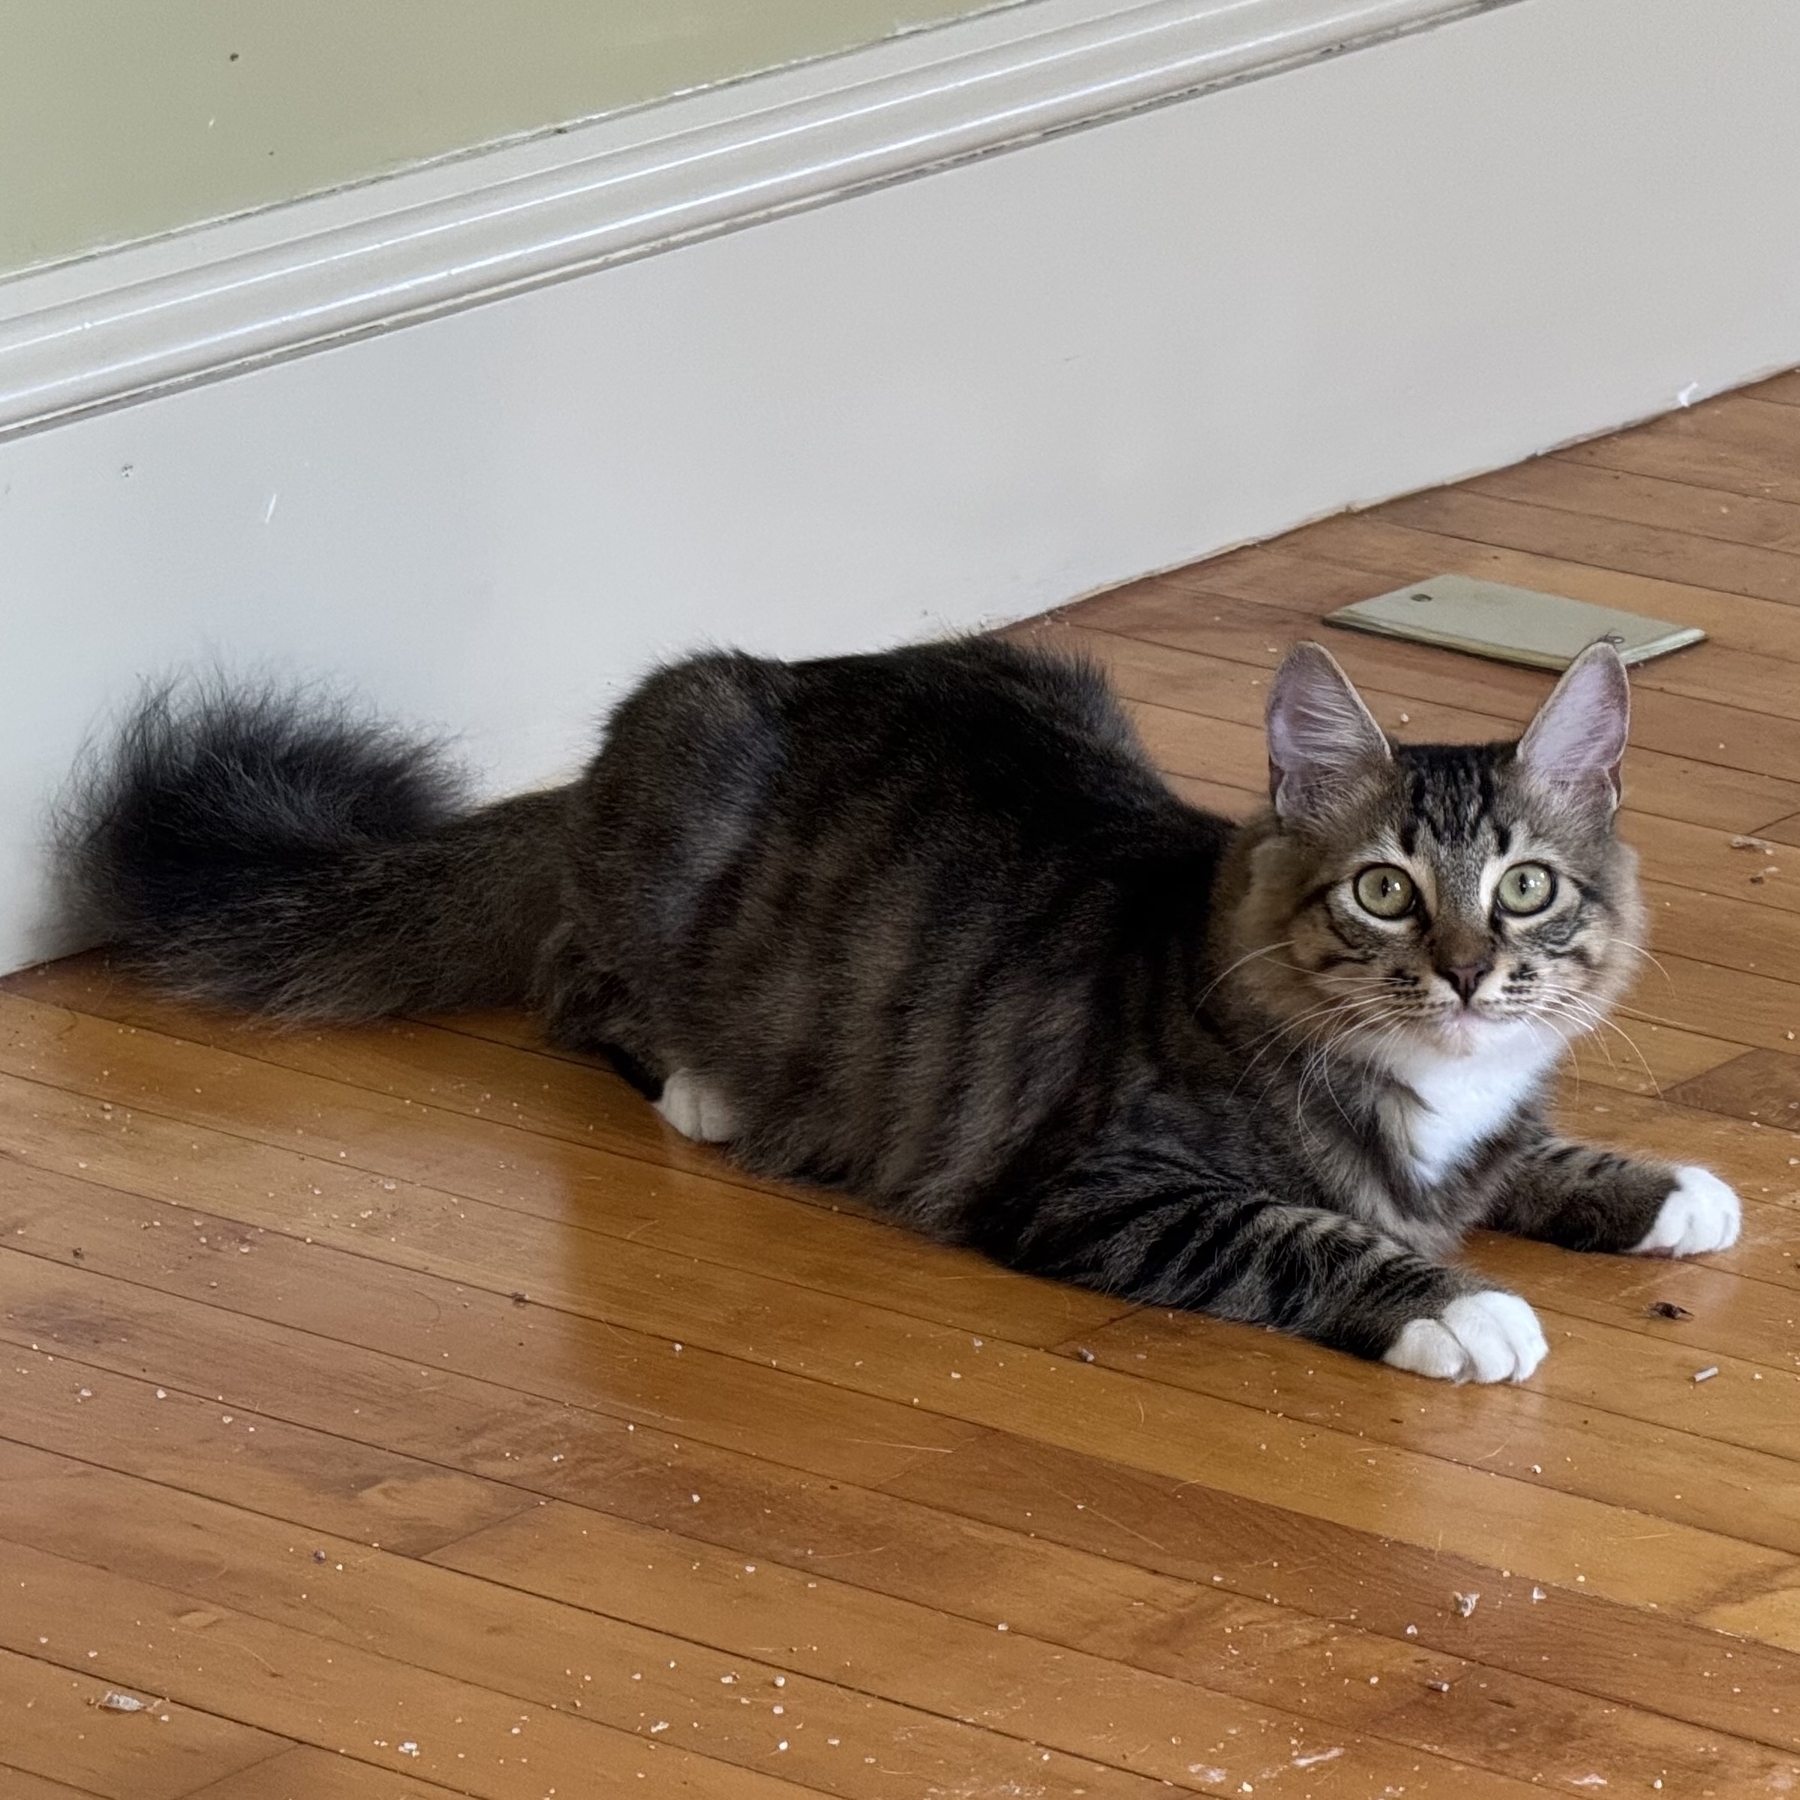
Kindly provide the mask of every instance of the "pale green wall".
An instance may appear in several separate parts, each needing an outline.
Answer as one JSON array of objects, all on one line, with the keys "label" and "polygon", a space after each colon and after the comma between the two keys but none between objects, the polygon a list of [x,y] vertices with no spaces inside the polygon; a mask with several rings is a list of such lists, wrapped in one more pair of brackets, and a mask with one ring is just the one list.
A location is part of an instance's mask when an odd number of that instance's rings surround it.
[{"label": "pale green wall", "polygon": [[343,184],[462,149],[877,40],[901,30],[986,10],[991,0],[73,0],[0,0],[0,274]]}]

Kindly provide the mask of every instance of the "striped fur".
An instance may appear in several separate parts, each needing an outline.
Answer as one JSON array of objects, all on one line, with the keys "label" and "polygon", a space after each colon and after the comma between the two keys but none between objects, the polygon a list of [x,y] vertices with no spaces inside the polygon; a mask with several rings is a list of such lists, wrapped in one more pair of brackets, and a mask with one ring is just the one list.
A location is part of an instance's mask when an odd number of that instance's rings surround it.
[{"label": "striped fur", "polygon": [[[1441,1259],[1483,1221],[1586,1249],[1629,1249],[1648,1237],[1679,1178],[1667,1166],[1563,1147],[1542,1122],[1542,1091],[1566,1039],[1597,1022],[1627,978],[1641,920],[1631,855],[1612,834],[1619,741],[1550,726],[1523,746],[1390,746],[1322,650],[1296,650],[1271,701],[1272,808],[1241,829],[1183,802],[1161,781],[1098,672],[989,640],[801,664],[710,654],[661,670],[623,703],[591,768],[572,788],[453,816],[434,762],[379,732],[216,694],[183,711],[159,699],[80,792],[66,839],[75,887],[102,930],[169,987],[281,1018],[361,1018],[396,1009],[529,998],[557,1044],[606,1054],[691,1135],[721,1137],[752,1171],[846,1187],[913,1227],[1027,1271],[1141,1301],[1278,1327],[1354,1353],[1455,1376],[1529,1373],[1542,1341],[1488,1356],[1461,1322],[1489,1283]],[[1556,900],[1532,918],[1505,914],[1494,883],[1522,861],[1554,871]],[[1358,875],[1391,864],[1417,887],[1407,918],[1375,918],[1356,901]],[[1623,679],[1588,671],[1582,702],[1622,705]],[[397,767],[408,802],[386,817],[366,796],[393,793]]]}]

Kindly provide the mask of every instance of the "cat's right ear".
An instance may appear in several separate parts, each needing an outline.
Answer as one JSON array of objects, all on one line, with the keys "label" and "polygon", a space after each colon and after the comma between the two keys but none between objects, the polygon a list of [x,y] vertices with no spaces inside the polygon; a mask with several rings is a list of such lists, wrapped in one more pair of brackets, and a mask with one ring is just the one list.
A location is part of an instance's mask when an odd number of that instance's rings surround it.
[{"label": "cat's right ear", "polygon": [[1271,802],[1283,819],[1317,815],[1358,776],[1392,759],[1389,741],[1338,663],[1320,644],[1302,641],[1290,651],[1275,673],[1266,710]]}]

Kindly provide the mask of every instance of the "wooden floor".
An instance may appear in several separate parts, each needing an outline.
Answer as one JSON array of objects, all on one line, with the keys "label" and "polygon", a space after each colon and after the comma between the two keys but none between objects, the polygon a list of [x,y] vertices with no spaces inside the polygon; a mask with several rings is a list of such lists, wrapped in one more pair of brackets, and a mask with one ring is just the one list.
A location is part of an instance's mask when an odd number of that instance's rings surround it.
[{"label": "wooden floor", "polygon": [[[1127,588],[1032,628],[1104,659],[1181,787],[1234,812],[1254,804],[1267,669],[1325,608],[1429,574],[1458,569],[1703,625],[1712,639],[1639,675],[1627,831],[1643,853],[1659,954],[1618,1034],[1583,1051],[1564,1108],[1584,1132],[1720,1168],[1747,1198],[1743,1247],[1699,1266],[1588,1259],[1518,1242],[1480,1241],[1470,1254],[1540,1306],[1553,1354],[1528,1388],[1452,1390],[1252,1331],[1149,1312],[1005,1275],[808,1196],[763,1186],[676,1138],[613,1076],[543,1050],[513,1016],[272,1037],[150,999],[91,960],[12,977],[0,996],[0,1797],[251,1800],[868,1797],[1429,1796],[1800,1794],[1800,407],[1793,375],[1613,438]],[[1527,716],[1546,680],[1431,650],[1332,636],[1385,726],[1417,736],[1502,736]]]}]

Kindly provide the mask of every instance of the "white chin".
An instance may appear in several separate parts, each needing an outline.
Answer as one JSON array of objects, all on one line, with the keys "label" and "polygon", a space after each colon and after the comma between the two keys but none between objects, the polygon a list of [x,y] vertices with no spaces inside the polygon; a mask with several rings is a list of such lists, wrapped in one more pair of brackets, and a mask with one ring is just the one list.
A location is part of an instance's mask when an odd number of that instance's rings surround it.
[{"label": "white chin", "polygon": [[1431,1038],[1440,1051],[1455,1056],[1471,1056],[1491,1047],[1505,1029],[1503,1023],[1467,1011],[1446,1014],[1431,1021],[1427,1029]]}]

